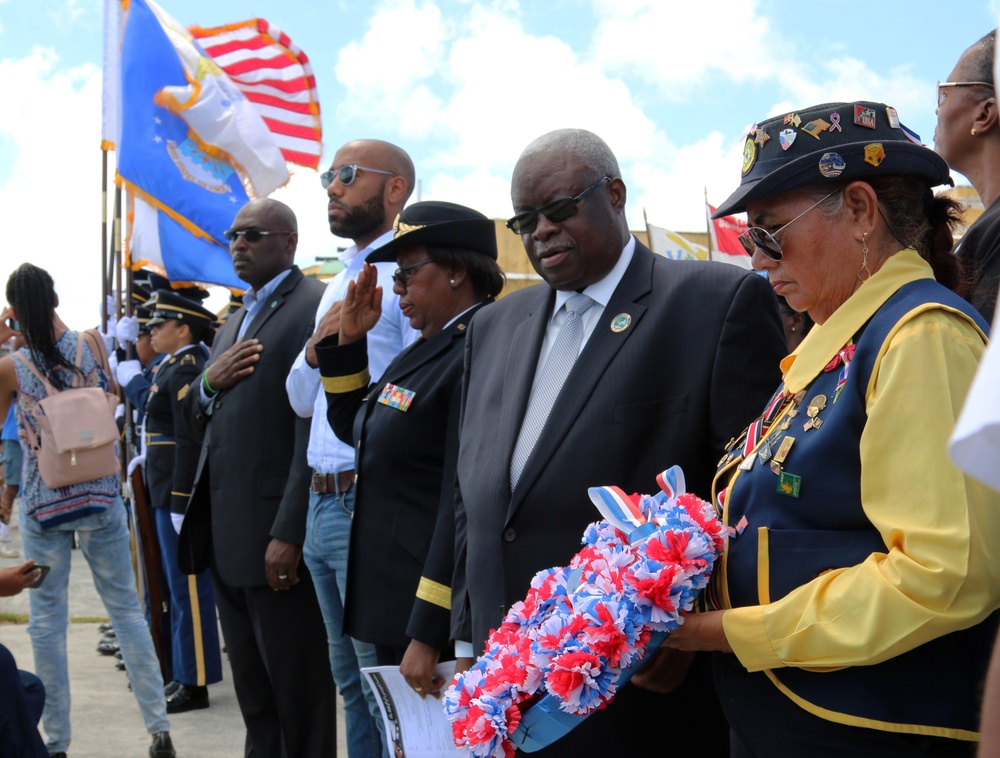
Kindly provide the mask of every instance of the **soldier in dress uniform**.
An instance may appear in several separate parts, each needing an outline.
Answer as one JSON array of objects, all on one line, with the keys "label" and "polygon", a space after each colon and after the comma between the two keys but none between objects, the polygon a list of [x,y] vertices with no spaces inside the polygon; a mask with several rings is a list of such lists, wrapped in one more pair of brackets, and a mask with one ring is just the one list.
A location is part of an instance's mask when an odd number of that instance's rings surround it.
[{"label": "soldier in dress uniform", "polygon": [[196,389],[208,355],[200,343],[210,339],[215,316],[201,305],[170,290],[155,292],[155,309],[148,323],[155,352],[170,354],[160,363],[146,403],[145,439],[146,475],[161,551],[162,567],[170,592],[172,680],[166,687],[168,714],[209,707],[207,685],[222,680],[221,659],[213,589],[209,572],[188,576],[177,565],[177,532],[173,521],[179,524],[191,493],[202,441],[185,424],[180,406],[189,390]]}]

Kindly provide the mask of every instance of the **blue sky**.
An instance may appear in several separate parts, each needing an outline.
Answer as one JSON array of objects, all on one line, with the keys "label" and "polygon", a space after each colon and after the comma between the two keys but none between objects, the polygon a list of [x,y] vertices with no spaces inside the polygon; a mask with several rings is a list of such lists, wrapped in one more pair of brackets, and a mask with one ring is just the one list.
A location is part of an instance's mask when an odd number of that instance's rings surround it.
[{"label": "blue sky", "polygon": [[[629,221],[641,227],[643,208],[653,223],[679,231],[703,229],[703,188],[716,205],[738,184],[742,133],[748,125],[773,114],[822,102],[866,98],[895,105],[902,120],[932,146],[936,80],[945,80],[963,50],[997,24],[998,0],[965,0],[945,6],[930,0],[816,0],[791,4],[741,0],[686,3],[663,0],[386,0],[379,2],[296,0],[161,0],[162,7],[181,23],[209,26],[260,16],[284,30],[309,55],[318,81],[324,128],[324,166],[341,143],[360,136],[387,139],[407,148],[416,164],[422,199],[461,201],[497,218],[510,215],[509,176],[520,150],[533,138],[556,127],[581,126],[599,133],[618,154],[629,191]],[[7,227],[1,276],[22,260],[34,260],[54,272],[69,323],[88,323],[96,319],[96,262],[100,249],[100,117],[102,0],[0,0],[0,201]],[[296,209],[300,222],[300,264],[331,253],[342,242],[330,236],[325,220],[325,197],[314,172],[297,168],[290,184],[276,195]]]}]

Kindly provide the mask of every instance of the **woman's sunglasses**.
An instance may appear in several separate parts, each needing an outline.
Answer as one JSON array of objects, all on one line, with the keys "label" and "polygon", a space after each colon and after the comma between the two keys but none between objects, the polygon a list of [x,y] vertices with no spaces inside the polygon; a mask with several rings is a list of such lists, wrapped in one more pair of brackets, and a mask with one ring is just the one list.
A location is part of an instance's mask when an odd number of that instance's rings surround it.
[{"label": "woman's sunglasses", "polygon": [[812,205],[790,221],[778,228],[772,233],[760,227],[752,226],[739,235],[739,240],[747,253],[752,257],[758,248],[766,257],[774,261],[781,261],[783,256],[781,246],[775,237],[789,226],[840,190],[834,190]]}]

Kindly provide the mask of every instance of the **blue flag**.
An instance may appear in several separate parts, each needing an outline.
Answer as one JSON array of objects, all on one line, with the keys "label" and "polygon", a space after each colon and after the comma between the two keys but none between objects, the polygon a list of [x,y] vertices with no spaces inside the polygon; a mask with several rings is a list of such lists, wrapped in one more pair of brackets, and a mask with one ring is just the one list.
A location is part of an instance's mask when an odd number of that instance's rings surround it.
[{"label": "blue flag", "polygon": [[167,87],[187,87],[191,84],[174,43],[160,19],[145,0],[131,0],[121,48],[121,124],[118,142],[118,172],[137,204],[142,202],[156,211],[155,228],[142,231],[143,245],[133,236],[132,264],[137,266],[139,257],[163,267],[171,281],[197,281],[244,289],[247,285],[235,276],[224,234],[238,211],[249,199],[238,173],[225,154],[204,143],[186,122],[172,112],[157,96]]}]

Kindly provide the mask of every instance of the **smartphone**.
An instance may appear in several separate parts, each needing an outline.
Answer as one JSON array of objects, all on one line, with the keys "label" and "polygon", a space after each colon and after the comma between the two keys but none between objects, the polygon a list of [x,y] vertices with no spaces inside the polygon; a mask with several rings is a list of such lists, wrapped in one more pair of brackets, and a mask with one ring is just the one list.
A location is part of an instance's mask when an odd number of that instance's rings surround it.
[{"label": "smartphone", "polygon": [[35,564],[32,570],[39,569],[40,573],[37,579],[32,584],[28,585],[30,589],[38,588],[43,582],[50,570],[50,566],[46,565]]},{"label": "smartphone", "polygon": [[8,326],[15,331],[20,332],[19,322],[13,319],[8,319]]}]

